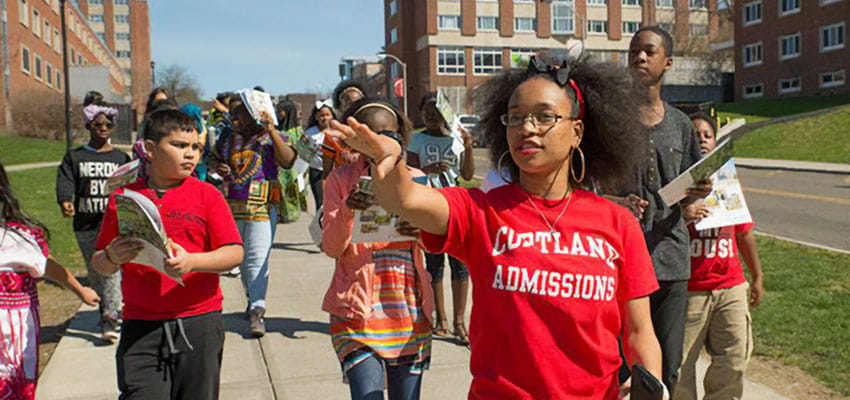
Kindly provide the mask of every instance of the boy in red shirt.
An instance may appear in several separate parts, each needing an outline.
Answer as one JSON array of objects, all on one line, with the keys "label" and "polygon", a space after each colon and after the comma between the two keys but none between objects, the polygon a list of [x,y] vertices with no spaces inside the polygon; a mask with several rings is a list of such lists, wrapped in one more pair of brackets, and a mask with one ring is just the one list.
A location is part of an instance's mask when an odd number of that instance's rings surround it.
[{"label": "boy in red shirt", "polygon": [[[199,160],[202,146],[193,120],[178,110],[162,110],[149,115],[144,148],[151,161],[150,174],[125,187],[145,195],[158,207],[174,256],[166,260],[166,271],[169,275],[182,278],[185,287],[151,267],[130,263],[142,248],[141,240],[135,238],[119,236],[115,197],[110,198],[96,244],[97,251],[92,258],[93,267],[103,274],[113,274],[120,269],[123,275],[124,323],[117,354],[118,385],[123,399],[217,399],[224,332],[221,318],[222,298],[218,274],[228,270],[241,263],[243,256],[242,242],[229,208],[221,193],[212,186],[190,176]],[[123,188],[116,190],[115,194],[123,194]]]},{"label": "boy in red shirt", "polygon": [[[707,210],[700,201],[685,209],[686,219],[690,219],[688,227],[690,235],[691,277],[688,283],[688,302],[683,351],[684,357],[673,399],[697,399],[695,365],[702,348],[706,349],[710,357],[710,364],[704,379],[705,398],[719,398],[724,399],[743,398],[743,374],[752,351],[752,329],[748,306],[758,307],[764,291],[761,267],[751,223],[701,230],[696,230],[693,223],[707,216]],[[705,155],[716,147],[716,126],[712,118],[703,114],[696,114],[691,116],[700,144],[700,152]],[[752,282],[748,285],[738,254],[739,247],[750,272]]]}]

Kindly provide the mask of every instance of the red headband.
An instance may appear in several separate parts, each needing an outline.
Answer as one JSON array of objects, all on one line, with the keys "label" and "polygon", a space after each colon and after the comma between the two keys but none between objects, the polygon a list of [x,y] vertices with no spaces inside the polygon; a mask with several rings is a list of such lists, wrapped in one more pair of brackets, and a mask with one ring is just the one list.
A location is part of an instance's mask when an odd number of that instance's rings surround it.
[{"label": "red headband", "polygon": [[578,116],[576,117],[580,120],[583,120],[585,115],[585,102],[582,94],[578,86],[573,79],[569,79],[569,86],[574,90],[577,104],[579,108]]}]

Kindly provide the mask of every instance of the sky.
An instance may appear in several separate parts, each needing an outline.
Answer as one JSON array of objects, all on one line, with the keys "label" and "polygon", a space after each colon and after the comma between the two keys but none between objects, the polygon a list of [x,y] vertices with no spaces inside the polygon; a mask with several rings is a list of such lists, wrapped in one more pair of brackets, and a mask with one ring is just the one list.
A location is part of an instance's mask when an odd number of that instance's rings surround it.
[{"label": "sky", "polygon": [[212,97],[218,92],[262,85],[272,95],[300,92],[330,92],[339,81],[338,66],[340,58],[350,56],[372,56],[384,46],[383,0],[149,0],[152,58],[158,71],[175,64],[185,67],[200,85],[204,96]]}]

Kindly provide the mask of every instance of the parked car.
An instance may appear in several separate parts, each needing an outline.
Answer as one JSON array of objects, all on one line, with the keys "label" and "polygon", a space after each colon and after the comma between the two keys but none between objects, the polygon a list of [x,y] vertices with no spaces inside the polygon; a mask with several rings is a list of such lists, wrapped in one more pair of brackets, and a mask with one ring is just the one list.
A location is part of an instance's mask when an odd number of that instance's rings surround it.
[{"label": "parked car", "polygon": [[473,138],[473,142],[475,147],[480,147],[484,146],[483,137],[480,130],[480,119],[477,115],[471,114],[463,114],[458,116],[460,123],[470,134]]}]

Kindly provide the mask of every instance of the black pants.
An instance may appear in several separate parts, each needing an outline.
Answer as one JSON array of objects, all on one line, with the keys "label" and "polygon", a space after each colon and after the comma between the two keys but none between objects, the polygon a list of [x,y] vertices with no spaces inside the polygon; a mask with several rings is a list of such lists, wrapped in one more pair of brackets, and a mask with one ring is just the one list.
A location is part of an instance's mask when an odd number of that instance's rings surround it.
[{"label": "black pants", "polygon": [[218,399],[224,332],[220,311],[202,315],[167,321],[125,320],[116,356],[120,400],[155,400],[172,399],[213,400]]},{"label": "black pants", "polygon": [[317,169],[310,167],[309,170],[309,182],[316,206],[316,211],[322,206],[323,202],[322,170]]},{"label": "black pants", "polygon": [[678,371],[682,362],[683,352],[684,328],[686,319],[688,294],[687,289],[688,281],[659,281],[660,289],[650,295],[650,301],[652,321],[662,352],[662,380],[670,392],[672,398],[673,390],[678,379]]},{"label": "black pants", "polygon": [[[446,253],[431,253],[425,252],[424,256],[426,264],[426,268],[432,278],[432,282],[437,282],[442,281],[444,273]],[[469,275],[467,267],[459,260],[451,256],[448,256],[449,262],[451,269],[451,281],[462,281],[467,280]]]}]

